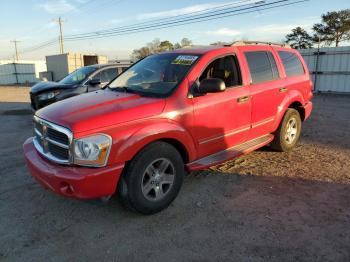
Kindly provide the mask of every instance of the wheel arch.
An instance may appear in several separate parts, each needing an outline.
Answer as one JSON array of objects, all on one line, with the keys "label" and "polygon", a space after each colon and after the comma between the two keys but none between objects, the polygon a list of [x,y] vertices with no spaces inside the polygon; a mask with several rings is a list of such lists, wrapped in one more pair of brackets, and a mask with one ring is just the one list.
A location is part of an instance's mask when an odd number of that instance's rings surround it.
[{"label": "wheel arch", "polygon": [[132,159],[138,152],[147,146],[155,142],[160,141],[165,142],[171,145],[178,151],[182,158],[185,164],[187,163],[194,159],[195,159],[196,153],[195,145],[191,135],[182,127],[176,124],[167,122],[169,123],[163,124],[157,124],[145,127],[132,134],[131,136],[118,147],[115,157],[117,158],[117,162],[122,162],[126,163]]},{"label": "wheel arch", "polygon": [[275,124],[273,130],[276,131],[285,114],[287,110],[287,109],[291,108],[296,109],[299,113],[302,121],[304,121],[305,117],[305,111],[303,107],[304,101],[301,95],[302,94],[294,93],[293,94],[289,94],[284,100],[279,107],[277,112]]},{"label": "wheel arch", "polygon": [[300,101],[295,101],[293,102],[289,105],[287,109],[290,108],[297,110],[299,114],[302,121],[304,121],[305,117],[305,110],[303,106]]}]

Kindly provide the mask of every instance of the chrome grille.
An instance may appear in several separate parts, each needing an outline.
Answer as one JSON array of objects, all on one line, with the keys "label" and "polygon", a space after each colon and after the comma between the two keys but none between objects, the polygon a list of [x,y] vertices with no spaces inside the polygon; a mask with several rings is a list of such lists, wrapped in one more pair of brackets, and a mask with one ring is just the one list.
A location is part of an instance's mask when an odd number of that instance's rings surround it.
[{"label": "chrome grille", "polygon": [[70,152],[70,148],[72,144],[72,134],[70,130],[55,124],[51,123],[36,116],[34,116],[34,128],[35,136],[33,141],[37,151],[45,157],[57,163],[64,164],[68,164],[72,163],[72,158]]},{"label": "chrome grille", "polygon": [[63,144],[67,145],[69,144],[69,140],[67,135],[56,130],[49,128],[48,128],[47,132],[47,136],[48,138]]}]

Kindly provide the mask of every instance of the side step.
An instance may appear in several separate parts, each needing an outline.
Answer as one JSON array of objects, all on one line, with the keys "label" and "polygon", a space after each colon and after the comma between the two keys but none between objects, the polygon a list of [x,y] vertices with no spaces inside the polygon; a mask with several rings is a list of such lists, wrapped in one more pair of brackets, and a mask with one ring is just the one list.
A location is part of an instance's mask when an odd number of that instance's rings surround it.
[{"label": "side step", "polygon": [[219,152],[205,157],[197,160],[186,165],[187,169],[190,171],[198,170],[207,168],[211,166],[219,164],[228,160],[233,159],[253,151],[257,149],[266,145],[272,141],[274,137],[271,133],[263,136],[246,142]]}]

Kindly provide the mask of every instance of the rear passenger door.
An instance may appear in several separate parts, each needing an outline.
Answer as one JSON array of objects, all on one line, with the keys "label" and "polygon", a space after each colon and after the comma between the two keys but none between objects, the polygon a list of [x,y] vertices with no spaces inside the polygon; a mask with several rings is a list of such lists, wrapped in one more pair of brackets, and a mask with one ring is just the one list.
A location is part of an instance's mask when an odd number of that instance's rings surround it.
[{"label": "rear passenger door", "polygon": [[250,135],[248,137],[251,139],[273,132],[275,120],[276,120],[278,111],[282,102],[286,96],[286,82],[285,78],[281,77],[280,70],[278,69],[276,55],[272,48],[271,49],[265,48],[267,49],[260,49],[252,51],[245,51],[244,54],[248,67],[251,82],[250,87],[250,91],[252,102],[251,120],[252,119]]},{"label": "rear passenger door", "polygon": [[288,51],[284,50],[278,50],[278,54],[280,58],[283,65],[286,77],[286,84],[289,92],[295,90],[305,98],[303,99],[308,99],[312,96],[311,91],[312,86],[310,80],[309,74],[307,70],[306,65],[303,65],[302,60],[300,56],[297,52],[293,50]]}]

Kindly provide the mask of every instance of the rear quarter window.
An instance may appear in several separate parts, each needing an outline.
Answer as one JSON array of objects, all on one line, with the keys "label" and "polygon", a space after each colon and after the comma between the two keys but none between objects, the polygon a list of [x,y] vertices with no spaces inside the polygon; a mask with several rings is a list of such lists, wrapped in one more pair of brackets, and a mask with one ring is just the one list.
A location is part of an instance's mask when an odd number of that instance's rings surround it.
[{"label": "rear quarter window", "polygon": [[271,52],[265,51],[259,51],[255,52],[246,52],[245,55],[248,65],[251,77],[252,83],[258,83],[262,82],[269,81],[279,78],[278,72],[275,60]]},{"label": "rear quarter window", "polygon": [[303,75],[305,72],[302,64],[300,60],[297,56],[297,55],[291,52],[285,51],[279,51],[278,53],[282,61],[287,76],[292,76]]}]

